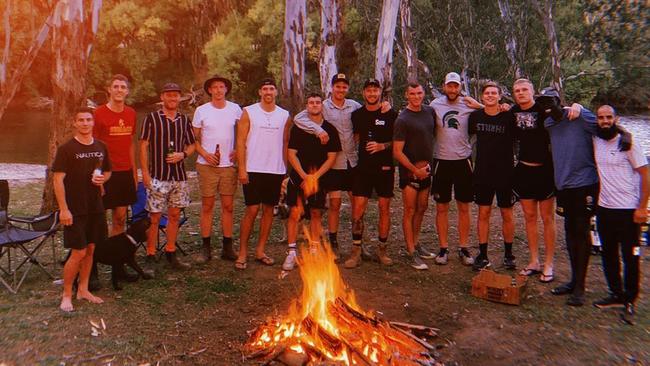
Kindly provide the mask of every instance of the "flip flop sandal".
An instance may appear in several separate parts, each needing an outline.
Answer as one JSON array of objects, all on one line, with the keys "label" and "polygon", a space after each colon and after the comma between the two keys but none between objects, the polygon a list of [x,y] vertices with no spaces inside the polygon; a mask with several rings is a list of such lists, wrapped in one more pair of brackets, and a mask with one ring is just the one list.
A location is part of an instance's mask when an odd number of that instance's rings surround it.
[{"label": "flip flop sandal", "polygon": [[545,283],[549,283],[554,281],[554,276],[553,274],[547,275],[543,273],[542,273],[539,278],[540,282]]},{"label": "flip flop sandal", "polygon": [[527,276],[531,276],[533,275],[543,273],[538,269],[525,268],[519,272],[520,275]]},{"label": "flip flop sandal", "polygon": [[267,266],[271,266],[275,264],[275,261],[271,258],[265,255],[265,256],[258,258],[255,259],[255,261],[259,263]]},{"label": "flip flop sandal", "polygon": [[245,270],[247,267],[247,262],[243,261],[245,262],[236,261],[234,265],[236,269],[241,270]]}]

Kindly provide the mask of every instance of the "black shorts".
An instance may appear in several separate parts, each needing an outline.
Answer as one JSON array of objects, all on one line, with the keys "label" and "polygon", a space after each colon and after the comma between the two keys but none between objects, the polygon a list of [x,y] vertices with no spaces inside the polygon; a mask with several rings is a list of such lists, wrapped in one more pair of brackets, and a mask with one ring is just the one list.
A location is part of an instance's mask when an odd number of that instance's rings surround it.
[{"label": "black shorts", "polygon": [[518,199],[531,199],[541,201],[551,198],[555,195],[554,174],[552,164],[547,164],[540,166],[530,166],[519,162],[515,168],[514,173],[514,191]]},{"label": "black shorts", "polygon": [[273,206],[277,205],[280,197],[282,182],[285,176],[281,174],[261,173],[248,172],[249,182],[248,184],[243,185],[243,189],[245,205],[248,206],[263,204]]},{"label": "black shorts", "polygon": [[306,209],[324,209],[326,201],[326,192],[322,190],[318,190],[316,194],[312,195],[305,199],[303,192],[299,185],[295,184],[291,177],[288,181],[287,185],[286,202],[288,206],[293,207],[297,206],[300,198],[301,205]]},{"label": "black shorts", "polygon": [[557,206],[556,213],[561,216],[566,217],[575,217],[594,216],[599,192],[599,184],[594,184],[592,185],[574,188],[569,188],[557,191]]},{"label": "black shorts", "polygon": [[486,184],[474,185],[474,202],[480,206],[491,206],[495,195],[497,198],[497,206],[500,208],[511,208],[516,201],[516,197],[511,186],[499,187]]},{"label": "black shorts", "polygon": [[393,198],[394,178],[395,169],[391,166],[371,168],[362,168],[357,166],[353,174],[352,189],[353,196],[359,196],[369,198],[372,196],[373,190],[376,192],[377,196],[385,198]]},{"label": "black shorts", "polygon": [[70,226],[64,226],[64,247],[71,249],[84,249],[91,243],[95,244],[106,239],[107,235],[107,225],[106,218],[104,213],[93,213],[95,214],[81,215],[77,215],[73,216],[73,224]]},{"label": "black shorts", "polygon": [[136,202],[136,191],[133,170],[129,170],[127,171],[120,171],[112,172],[110,179],[104,184],[105,194],[102,198],[104,207],[106,209],[112,209],[118,207],[126,207]]},{"label": "black shorts", "polygon": [[347,169],[330,169],[327,173],[327,177],[323,185],[326,191],[350,191],[352,188],[353,168],[349,168]]},{"label": "black shorts", "polygon": [[453,186],[454,198],[457,201],[467,203],[472,202],[474,198],[472,182],[472,174],[473,168],[470,158],[458,160],[446,160],[434,159],[434,163],[432,171],[433,179],[432,188],[431,192],[436,202],[443,203],[447,203],[451,201],[452,197],[452,188]]}]

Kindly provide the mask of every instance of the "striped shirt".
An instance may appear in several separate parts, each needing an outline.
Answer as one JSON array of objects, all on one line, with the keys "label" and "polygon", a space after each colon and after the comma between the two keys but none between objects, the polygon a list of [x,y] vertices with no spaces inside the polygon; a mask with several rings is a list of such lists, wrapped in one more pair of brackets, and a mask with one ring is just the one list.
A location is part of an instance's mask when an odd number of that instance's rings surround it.
[{"label": "striped shirt", "polygon": [[184,151],[185,147],[195,143],[195,138],[189,118],[185,115],[177,112],[173,120],[167,118],[162,109],[147,115],[144,120],[140,136],[140,140],[145,140],[149,142],[149,170],[152,177],[162,181],[185,181],[187,178],[184,166],[184,160],[174,164],[170,164],[165,161],[166,155],[170,151],[173,141],[173,149],[176,153]]},{"label": "striped shirt", "polygon": [[620,134],[615,137],[608,141],[595,136],[593,138],[594,154],[600,180],[600,192],[598,205],[605,208],[614,209],[635,209],[639,206],[639,202],[641,193],[640,186],[640,175],[635,169],[649,164],[639,144],[635,141],[632,142],[632,148],[628,151],[622,152],[619,148]]}]

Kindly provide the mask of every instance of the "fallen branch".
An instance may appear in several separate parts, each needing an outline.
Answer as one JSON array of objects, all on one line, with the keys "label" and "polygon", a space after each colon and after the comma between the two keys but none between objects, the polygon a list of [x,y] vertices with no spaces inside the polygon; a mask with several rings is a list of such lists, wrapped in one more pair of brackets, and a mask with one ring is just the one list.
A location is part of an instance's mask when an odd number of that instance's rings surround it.
[{"label": "fallen branch", "polygon": [[92,357],[80,360],[79,363],[89,362],[93,361],[97,361],[97,360],[115,355],[115,353],[105,353],[107,354],[102,354]]}]

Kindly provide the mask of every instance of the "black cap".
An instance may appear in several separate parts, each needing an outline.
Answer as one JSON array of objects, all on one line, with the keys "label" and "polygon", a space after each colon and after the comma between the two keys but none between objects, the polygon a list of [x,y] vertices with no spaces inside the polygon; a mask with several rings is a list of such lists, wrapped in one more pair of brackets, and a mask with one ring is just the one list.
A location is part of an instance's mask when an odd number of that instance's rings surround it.
[{"label": "black cap", "polygon": [[364,83],[363,87],[364,89],[370,86],[374,86],[380,88],[382,87],[380,82],[379,81],[379,80],[372,78],[368,78]]},{"label": "black cap", "polygon": [[560,96],[558,92],[555,88],[551,87],[547,87],[543,89],[542,89],[537,97],[540,98],[544,97],[548,97],[560,99]]},{"label": "black cap", "polygon": [[331,82],[331,85],[333,85],[338,82],[341,81],[345,82],[348,86],[350,84],[349,81],[349,80],[346,75],[347,74],[342,73],[338,73],[334,75]]},{"label": "black cap", "polygon": [[204,82],[204,89],[207,94],[210,95],[209,89],[214,81],[220,81],[224,83],[227,89],[226,95],[227,94],[231,91],[232,85],[231,81],[228,79],[224,77],[217,75],[215,75],[208,79]]},{"label": "black cap", "polygon": [[264,78],[266,79],[262,79],[259,84],[259,88],[263,88],[262,87],[267,85],[271,85],[277,88],[277,86],[274,80],[275,79],[269,78]]},{"label": "black cap", "polygon": [[165,83],[161,90],[161,94],[166,92],[175,91],[180,93],[181,92],[182,92],[181,88],[178,84],[174,83]]}]

